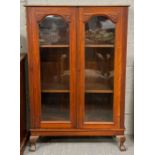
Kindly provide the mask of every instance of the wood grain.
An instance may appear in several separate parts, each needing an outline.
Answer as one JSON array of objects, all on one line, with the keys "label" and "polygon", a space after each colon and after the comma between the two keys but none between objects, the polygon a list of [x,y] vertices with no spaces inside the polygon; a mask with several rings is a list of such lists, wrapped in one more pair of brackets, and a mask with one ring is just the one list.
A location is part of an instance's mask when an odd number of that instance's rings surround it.
[{"label": "wood grain", "polygon": [[60,48],[69,47],[69,45],[40,45],[41,48]]},{"label": "wood grain", "polygon": [[[29,73],[30,107],[31,129],[31,136],[36,136],[103,136],[124,135],[125,126],[124,128],[125,86],[126,60],[127,29],[127,22],[128,6],[97,6],[89,7],[83,6],[77,7],[57,6],[31,5],[27,7],[27,20],[28,42],[28,67]],[[108,67],[114,66],[114,86],[110,85],[111,87],[103,89],[96,89],[95,86],[90,89],[86,89],[87,87],[85,80],[86,73],[85,70],[85,50],[90,48],[97,50],[101,48],[107,49],[107,51],[114,50],[113,53],[114,62],[109,62]],[[69,24],[69,45],[39,45],[39,34],[38,25],[47,15],[57,15],[62,17],[64,21]],[[53,94],[51,93],[70,93],[70,121],[41,121],[41,93]],[[85,93],[94,94],[113,94],[113,122],[85,122],[84,118],[85,114]],[[114,45],[109,44],[101,45],[85,45],[85,23],[94,16],[105,16],[111,20],[115,25],[115,41]],[[57,67],[58,63],[52,60],[50,63],[46,62],[41,66],[40,57],[40,49],[47,54],[47,58],[51,59],[47,49],[53,49],[55,48],[68,50],[69,54],[69,87],[66,87],[58,89],[53,89],[50,82],[50,75],[54,74],[55,69],[49,71],[50,66]],[[48,70],[42,84],[41,71],[42,66]],[[87,65],[93,69],[97,69],[97,65],[93,62],[88,62]],[[60,68],[62,69],[63,63],[59,63]],[[104,85],[104,81],[98,85]],[[47,83],[46,88],[42,85]],[[50,83],[48,87],[48,82]],[[62,74],[63,69],[61,71]]]}]

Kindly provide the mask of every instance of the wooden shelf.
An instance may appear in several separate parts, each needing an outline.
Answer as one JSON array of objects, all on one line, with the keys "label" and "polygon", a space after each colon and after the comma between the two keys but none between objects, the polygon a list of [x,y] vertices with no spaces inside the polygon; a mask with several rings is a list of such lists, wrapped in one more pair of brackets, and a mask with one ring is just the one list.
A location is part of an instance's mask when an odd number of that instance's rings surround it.
[{"label": "wooden shelf", "polygon": [[69,93],[71,91],[67,90],[58,90],[54,89],[56,90],[52,89],[42,89],[42,91],[40,92],[45,93]]},{"label": "wooden shelf", "polygon": [[66,48],[70,46],[68,45],[40,45],[40,48],[64,48],[65,47]]},{"label": "wooden shelf", "polygon": [[69,93],[70,91],[67,85],[56,83],[43,83],[41,92],[44,93]]},{"label": "wooden shelf", "polygon": [[[70,88],[69,90],[68,86],[57,83],[54,84],[50,83],[48,84],[47,82],[45,85],[45,82],[42,86],[42,88],[41,92],[44,93],[68,93],[70,92]],[[108,86],[96,83],[94,84],[90,84],[86,85],[86,89],[85,92],[88,93],[112,93],[114,92],[113,89],[112,89]]]},{"label": "wooden shelf", "polygon": [[107,44],[103,45],[85,45],[85,47],[89,47],[100,48],[113,48],[115,46],[112,44]]},{"label": "wooden shelf", "polygon": [[[71,91],[67,90],[63,90],[49,89],[42,89],[42,91],[40,92],[45,93],[68,93]],[[113,93],[113,90],[87,90],[84,92],[89,93]]]},{"label": "wooden shelf", "polygon": [[[68,93],[71,91],[67,90],[58,90],[54,89],[56,90],[52,89],[42,89],[42,91],[40,92],[45,93]],[[87,90],[84,92],[89,93],[113,93],[113,90]]]},{"label": "wooden shelf", "polygon": [[89,93],[113,93],[113,90],[87,90],[84,92]]}]

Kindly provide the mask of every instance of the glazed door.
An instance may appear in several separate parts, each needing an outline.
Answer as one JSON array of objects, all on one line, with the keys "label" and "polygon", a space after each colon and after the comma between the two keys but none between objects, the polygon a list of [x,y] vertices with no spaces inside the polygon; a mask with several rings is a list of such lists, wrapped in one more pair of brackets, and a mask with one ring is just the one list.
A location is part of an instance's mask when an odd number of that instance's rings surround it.
[{"label": "glazed door", "polygon": [[34,7],[29,11],[30,15],[29,17],[32,23],[33,30],[31,36],[35,37],[32,42],[34,48],[32,52],[35,57],[32,61],[37,61],[33,65],[34,71],[32,76],[36,75],[36,79],[33,79],[33,88],[37,86],[36,92],[35,92],[38,99],[34,101],[32,109],[34,112],[34,124],[36,124],[36,128],[72,128],[76,125],[75,100],[76,89],[75,85],[76,69],[75,53],[76,51],[75,17],[75,12],[74,8],[64,7]]},{"label": "glazed door", "polygon": [[120,68],[122,48],[121,50],[122,38],[122,25],[121,16],[122,12],[121,8],[109,7],[81,7],[79,10],[79,30],[78,34],[80,34],[78,39],[79,53],[78,62],[79,78],[78,80],[80,84],[78,87],[79,103],[79,126],[82,128],[115,128],[119,127],[120,117],[120,98],[121,78]]}]

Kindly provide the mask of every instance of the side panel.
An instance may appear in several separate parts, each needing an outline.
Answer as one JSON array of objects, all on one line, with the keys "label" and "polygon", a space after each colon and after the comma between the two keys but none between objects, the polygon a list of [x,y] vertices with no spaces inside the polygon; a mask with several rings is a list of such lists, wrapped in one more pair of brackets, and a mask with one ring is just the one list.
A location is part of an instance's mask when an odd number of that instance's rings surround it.
[{"label": "side panel", "polygon": [[29,86],[30,104],[30,124],[31,128],[36,128],[40,127],[40,110],[41,112],[40,105],[41,98],[40,89],[40,73],[39,66],[40,68],[39,55],[39,51],[38,53],[39,47],[38,38],[38,34],[36,30],[37,26],[35,15],[35,8],[31,7],[32,8],[28,7],[27,10],[27,23],[28,41],[28,66],[29,82]]}]

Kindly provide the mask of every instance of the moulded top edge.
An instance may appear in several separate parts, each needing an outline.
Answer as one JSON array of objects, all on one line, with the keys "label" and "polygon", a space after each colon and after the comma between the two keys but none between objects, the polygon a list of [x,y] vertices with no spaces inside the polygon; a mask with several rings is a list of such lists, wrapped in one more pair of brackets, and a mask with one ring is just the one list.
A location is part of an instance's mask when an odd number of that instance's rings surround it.
[{"label": "moulded top edge", "polygon": [[110,5],[36,5],[31,4],[27,5],[24,5],[24,7],[130,7],[130,4],[126,4],[122,5],[124,4]]}]

